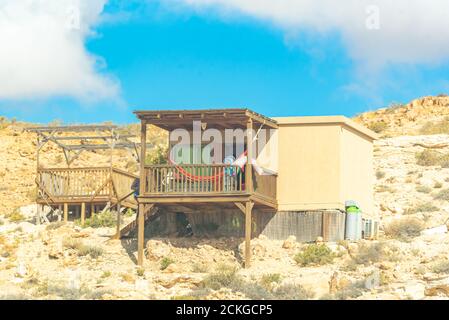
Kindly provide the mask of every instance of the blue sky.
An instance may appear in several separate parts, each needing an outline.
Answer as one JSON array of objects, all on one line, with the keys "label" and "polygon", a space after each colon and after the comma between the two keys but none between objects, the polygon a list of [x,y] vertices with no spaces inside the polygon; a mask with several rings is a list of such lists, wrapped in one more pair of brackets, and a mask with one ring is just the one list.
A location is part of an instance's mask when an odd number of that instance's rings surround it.
[{"label": "blue sky", "polygon": [[19,91],[11,97],[0,97],[0,114],[26,121],[45,123],[57,119],[70,123],[113,121],[119,123],[127,123],[135,121],[132,111],[138,109],[173,109],[246,107],[269,116],[310,115],[331,115],[340,114],[351,116],[361,112],[382,107],[394,102],[407,102],[416,97],[447,92],[448,64],[444,57],[439,57],[436,63],[424,61],[419,56],[412,62],[385,63],[374,71],[346,45],[344,35],[336,29],[318,33],[300,29],[293,32],[249,13],[238,11],[230,18],[215,10],[193,10],[183,7],[171,10],[170,4],[153,1],[145,3],[136,0],[127,5],[120,1],[110,2],[100,10],[98,21],[90,27],[96,34],[82,37],[84,51],[99,58],[103,65],[99,70],[97,62],[95,72],[112,79],[118,87],[116,94],[97,99],[95,93],[86,98],[73,93],[49,92],[21,96]]}]

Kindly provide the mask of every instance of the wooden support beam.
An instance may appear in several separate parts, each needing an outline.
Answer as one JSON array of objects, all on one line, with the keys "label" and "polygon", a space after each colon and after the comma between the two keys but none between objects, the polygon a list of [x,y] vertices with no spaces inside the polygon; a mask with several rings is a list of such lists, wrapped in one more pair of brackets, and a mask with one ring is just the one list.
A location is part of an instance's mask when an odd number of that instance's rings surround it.
[{"label": "wooden support beam", "polygon": [[91,218],[95,213],[95,206],[92,202],[90,208],[90,212]]},{"label": "wooden support beam", "polygon": [[246,214],[246,206],[243,204],[239,202],[235,202],[234,204],[241,210],[243,214]]},{"label": "wooden support beam", "polygon": [[253,191],[252,169],[253,147],[253,123],[252,119],[249,119],[247,123],[246,141],[247,145],[247,161],[245,169],[245,190],[246,192],[251,194]]},{"label": "wooden support beam", "polygon": [[117,214],[116,235],[116,239],[120,239],[121,235],[120,233],[121,221],[121,205],[119,201],[117,204]]},{"label": "wooden support beam", "polygon": [[81,205],[81,225],[84,226],[85,220],[86,207],[84,201]]},{"label": "wooden support beam", "polygon": [[250,202],[246,202],[245,207],[245,268],[249,268],[251,264],[251,247],[252,225],[252,210],[254,203],[249,201]]},{"label": "wooden support beam", "polygon": [[64,222],[67,223],[68,221],[68,203],[64,203]]},{"label": "wooden support beam", "polygon": [[144,250],[144,227],[145,217],[144,213],[145,209],[145,205],[143,204],[139,204],[138,209],[137,217],[138,221],[138,257],[137,261],[139,266],[143,266]]}]

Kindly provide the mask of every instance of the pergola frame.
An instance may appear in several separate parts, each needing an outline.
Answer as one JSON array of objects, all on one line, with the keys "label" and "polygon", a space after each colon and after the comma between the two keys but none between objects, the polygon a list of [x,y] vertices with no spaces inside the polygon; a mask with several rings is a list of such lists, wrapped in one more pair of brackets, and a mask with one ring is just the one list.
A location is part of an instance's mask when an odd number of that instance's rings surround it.
[{"label": "pergola frame", "polygon": [[[52,142],[62,149],[67,165],[67,169],[79,169],[77,168],[70,168],[74,161],[79,158],[83,151],[106,150],[110,150],[109,179],[107,182],[114,186],[112,179],[112,172],[118,170],[113,168],[113,151],[117,149],[126,149],[131,153],[136,162],[140,162],[140,142],[133,142],[130,138],[136,137],[133,135],[119,133],[118,126],[112,125],[77,125],[73,126],[58,126],[36,127],[25,128],[26,131],[36,133],[37,137],[36,150],[36,164],[37,172],[43,169],[40,162],[40,153],[42,149],[48,142]],[[109,202],[106,208],[110,208],[115,205],[120,213],[120,203],[133,194],[131,193],[119,199],[114,205]],[[85,209],[85,199],[81,203],[81,220],[83,224]],[[68,211],[68,203],[64,200],[64,221],[67,221]],[[47,217],[42,217],[40,213],[39,203],[37,217],[39,223],[41,219],[48,221]],[[101,190],[97,190],[90,200],[92,204],[96,201],[96,195]],[[70,135],[70,133],[81,133],[86,131],[87,135]],[[48,200],[44,197],[45,202],[53,209]],[[117,233],[119,233],[119,215],[118,222]],[[38,181],[36,177],[36,184],[41,187]],[[67,134],[62,137],[61,134]]]}]

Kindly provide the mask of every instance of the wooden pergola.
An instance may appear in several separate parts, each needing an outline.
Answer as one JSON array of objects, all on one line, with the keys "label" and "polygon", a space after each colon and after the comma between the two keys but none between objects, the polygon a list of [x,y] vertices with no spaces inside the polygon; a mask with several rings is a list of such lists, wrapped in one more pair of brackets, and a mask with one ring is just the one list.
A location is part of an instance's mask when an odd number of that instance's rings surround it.
[{"label": "wooden pergola", "polygon": [[[118,127],[114,125],[76,125],[74,126],[60,126],[32,127],[24,129],[37,134],[36,152],[36,168],[37,172],[36,183],[38,190],[36,201],[38,205],[37,216],[39,224],[43,220],[48,222],[47,216],[41,214],[41,206],[46,205],[54,210],[54,208],[63,209],[64,222],[68,222],[68,209],[69,205],[79,206],[81,224],[84,224],[86,213],[86,204],[90,205],[90,213],[93,214],[96,205],[105,205],[103,211],[117,206],[117,236],[120,236],[120,206],[137,209],[137,204],[132,197],[133,191],[131,187],[138,176],[114,167],[113,150],[127,149],[139,163],[139,152],[140,144],[131,140],[135,136],[128,134],[121,134]],[[46,168],[41,165],[40,154],[44,146],[50,141],[62,149],[66,166],[61,168]],[[78,167],[73,165],[83,151],[100,151],[98,150],[110,151],[109,166],[99,167],[94,166],[86,167]]]},{"label": "wooden pergola", "polygon": [[[210,172],[215,176],[222,176],[229,169],[237,166],[222,164],[204,165],[198,164],[188,165],[182,168],[173,164],[163,165],[147,165],[141,160],[140,165],[140,190],[138,200],[139,205],[138,226],[138,264],[143,265],[144,245],[144,225],[149,211],[155,206],[183,205],[195,208],[204,204],[213,204],[217,206],[233,204],[245,215],[245,266],[249,268],[251,259],[251,249],[250,245],[252,230],[251,231],[252,211],[254,206],[273,209],[277,209],[276,190],[276,175],[270,176],[260,176],[254,173],[251,160],[245,163],[244,177],[234,178],[226,188],[222,187],[222,181],[193,181],[184,175],[179,174],[180,170],[198,173]],[[214,109],[210,110],[191,110],[139,111],[134,112],[141,122],[141,159],[145,159],[146,149],[147,125],[153,125],[170,132],[177,129],[193,130],[193,121],[201,121],[201,129],[212,128],[219,130],[232,129],[246,129],[245,143],[247,159],[253,159],[253,130],[258,130],[263,127],[277,129],[278,125],[274,120],[247,109]],[[166,177],[178,177],[170,178],[170,182],[166,183]]]}]

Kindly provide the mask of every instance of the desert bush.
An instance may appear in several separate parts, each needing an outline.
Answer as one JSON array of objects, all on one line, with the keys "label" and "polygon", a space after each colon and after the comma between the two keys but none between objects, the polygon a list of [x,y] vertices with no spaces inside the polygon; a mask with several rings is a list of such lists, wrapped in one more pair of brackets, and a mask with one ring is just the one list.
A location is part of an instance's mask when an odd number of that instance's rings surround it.
[{"label": "desert bush", "polygon": [[273,283],[279,283],[281,280],[281,275],[277,273],[273,273],[275,274],[264,274],[261,279],[260,282],[263,287],[267,289],[271,289]]},{"label": "desert bush", "polygon": [[145,269],[140,267],[141,268],[137,268],[136,272],[139,277],[143,277],[145,273]]},{"label": "desert bush", "polygon": [[102,255],[104,252],[103,248],[99,247],[100,246],[82,244],[78,249],[78,255],[81,256],[86,256],[88,255],[95,259]]},{"label": "desert bush", "polygon": [[297,263],[303,266],[314,265],[322,265],[327,264],[332,262],[335,256],[334,255],[330,248],[329,249],[326,245],[312,244],[307,246],[304,250],[298,253],[294,258]]},{"label": "desert bush", "polygon": [[63,221],[56,221],[58,222],[53,222],[49,224],[46,226],[46,230],[54,230],[59,228],[65,224]]},{"label": "desert bush", "polygon": [[440,161],[441,155],[440,153],[433,150],[431,150],[427,149],[423,151],[416,154],[415,157],[418,165],[425,166],[436,166],[440,165]]},{"label": "desert bush", "polygon": [[403,241],[407,241],[415,237],[419,236],[421,232],[424,228],[424,225],[422,221],[416,218],[410,217],[405,217],[392,222],[385,227],[385,234],[390,237]]},{"label": "desert bush", "polygon": [[442,274],[449,274],[449,260],[445,259],[444,260],[440,260],[435,262],[431,265],[431,271],[435,273]]},{"label": "desert bush", "polygon": [[377,179],[381,179],[385,177],[385,175],[386,175],[384,171],[378,170],[377,172],[376,170],[376,175]]},{"label": "desert bush", "polygon": [[159,146],[156,148],[148,154],[145,160],[145,163],[150,165],[165,164],[167,163],[168,159],[168,148],[163,146]]},{"label": "desert bush", "polygon": [[410,207],[404,210],[404,214],[406,215],[424,212],[434,212],[439,211],[439,208],[435,206],[430,202],[425,202],[427,203],[422,203],[417,205],[413,207]]},{"label": "desert bush", "polygon": [[79,241],[81,240],[69,237],[63,239],[63,246],[66,248],[70,249],[77,250],[83,245],[82,241]]},{"label": "desert bush", "polygon": [[197,273],[204,273],[208,272],[208,268],[207,264],[203,263],[194,263],[192,267],[192,272]]},{"label": "desert bush", "polygon": [[[117,222],[117,218],[116,214],[108,210],[102,213],[94,214],[90,217],[86,219],[83,227],[87,228],[88,227],[96,228],[105,227],[115,227]],[[74,222],[78,225],[82,224],[81,223],[80,219],[78,219]]]},{"label": "desert bush", "polygon": [[377,192],[382,193],[387,192],[392,193],[396,192],[396,190],[390,186],[385,185],[381,185],[376,188],[376,190]]},{"label": "desert bush", "polygon": [[275,299],[282,300],[306,300],[311,299],[314,297],[314,293],[310,291],[305,289],[303,286],[296,284],[286,284],[279,286],[273,293]]},{"label": "desert bush", "polygon": [[19,222],[25,220],[25,218],[20,212],[18,208],[9,214],[8,214],[4,216],[10,220],[8,221],[15,222]]},{"label": "desert bush", "polygon": [[161,260],[160,265],[160,270],[164,270],[171,264],[175,262],[174,260],[168,257],[165,257]]},{"label": "desert bush", "polygon": [[449,117],[445,117],[445,118],[439,121],[429,121],[424,124],[419,131],[420,134],[424,135],[445,134],[449,133]]},{"label": "desert bush", "polygon": [[100,247],[92,245],[87,245],[78,239],[70,238],[66,238],[64,239],[63,240],[63,245],[64,247],[69,249],[76,250],[78,255],[81,256],[85,256],[89,255],[93,258],[95,259],[102,255],[105,251]]},{"label": "desert bush", "polygon": [[433,190],[429,187],[425,186],[422,186],[420,185],[416,187],[416,191],[418,191],[418,192],[427,194],[431,192]]},{"label": "desert bush", "polygon": [[368,125],[368,128],[376,133],[380,133],[386,130],[388,127],[387,123],[383,122],[374,122]]},{"label": "desert bush", "polygon": [[105,271],[102,273],[101,278],[104,279],[110,277],[112,275],[111,271],[107,271],[109,270]]},{"label": "desert bush", "polygon": [[443,187],[443,184],[440,182],[435,182],[434,187],[435,189],[439,189]]},{"label": "desert bush", "polygon": [[238,270],[235,266],[225,265],[219,265],[216,271],[210,274],[204,278],[201,284],[202,287],[217,290],[224,287],[230,287],[234,283],[241,282],[241,278],[237,274]]},{"label": "desert bush", "polygon": [[449,201],[449,189],[443,189],[434,196],[434,199],[439,200]]},{"label": "desert bush", "polygon": [[381,242],[375,243],[360,243],[356,254],[352,256],[352,260],[357,264],[362,264],[366,265],[371,263],[375,263],[384,260],[385,256],[384,252],[385,244]]}]

